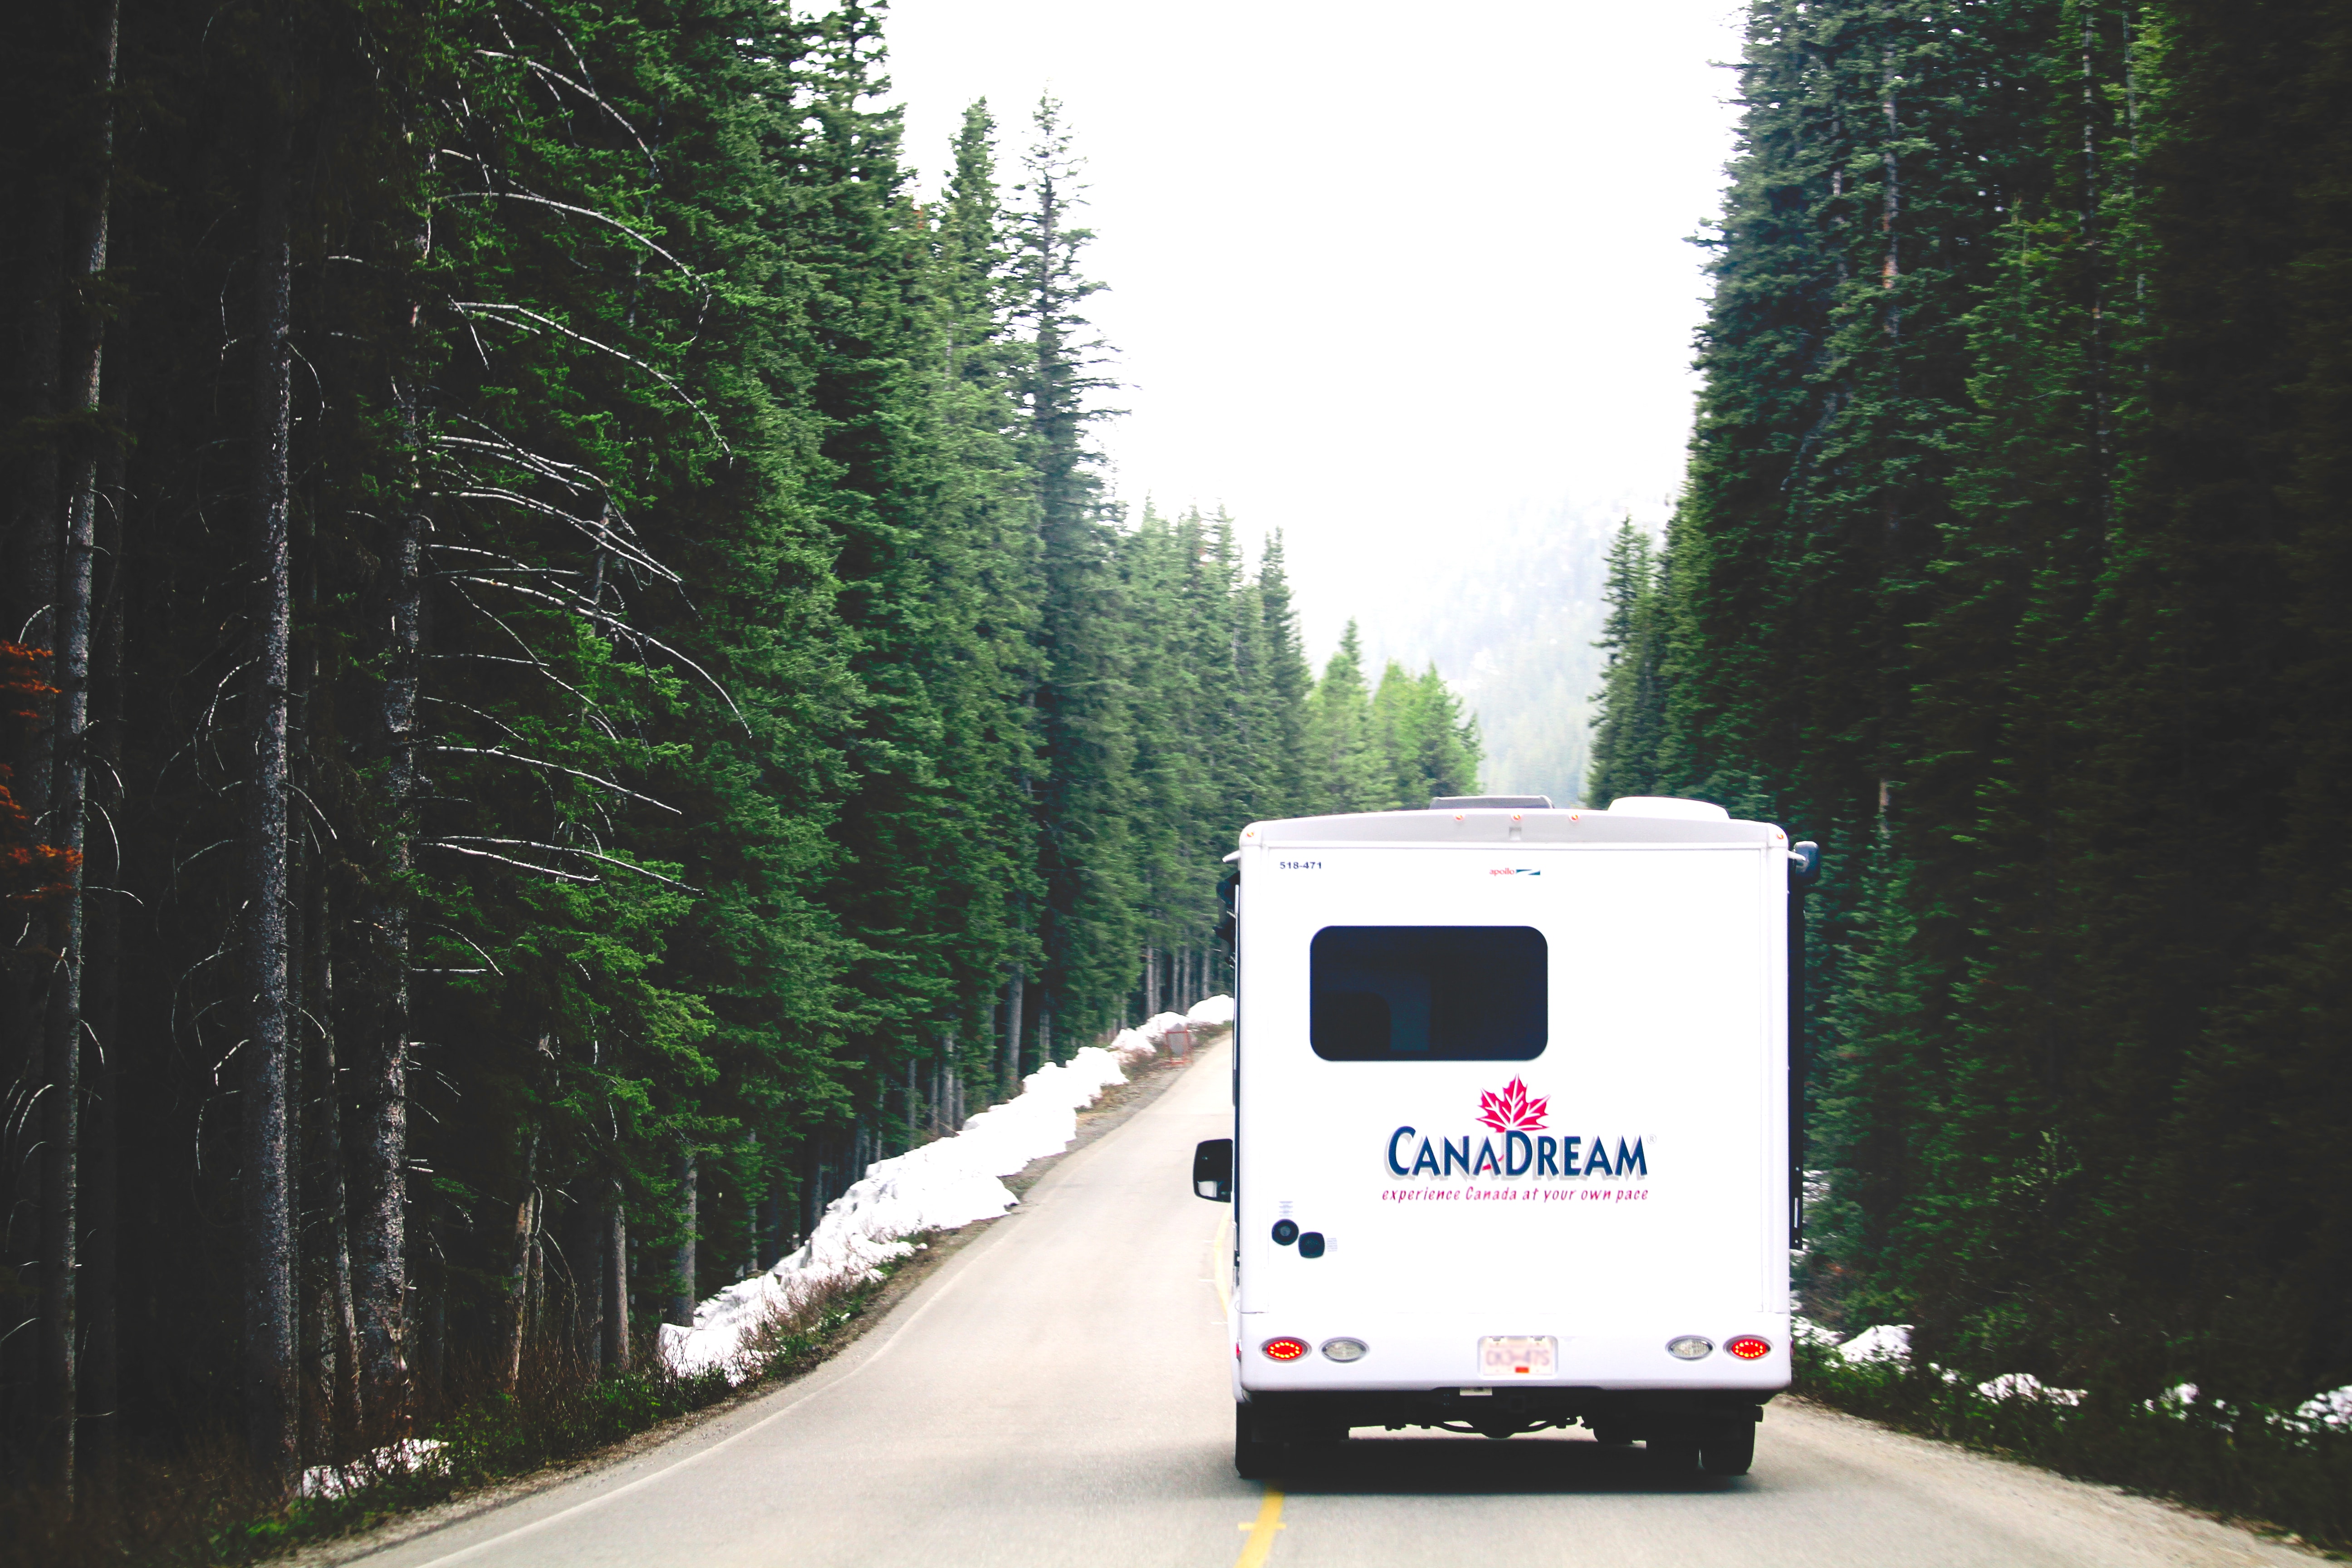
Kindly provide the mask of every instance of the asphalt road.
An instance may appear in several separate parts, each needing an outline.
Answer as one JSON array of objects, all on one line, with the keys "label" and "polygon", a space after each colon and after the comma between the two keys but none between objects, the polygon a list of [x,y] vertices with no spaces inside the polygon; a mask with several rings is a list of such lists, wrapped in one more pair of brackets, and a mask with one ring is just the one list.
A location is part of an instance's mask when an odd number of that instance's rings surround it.
[{"label": "asphalt road", "polygon": [[1223,1209],[1193,1199],[1185,1184],[1192,1143],[1223,1131],[1228,1078],[1220,1048],[1129,1121],[1069,1158],[841,1356],[804,1380],[621,1463],[459,1521],[363,1559],[383,1568],[816,1565],[949,1568],[968,1564],[1282,1568],[1570,1561],[1637,1568],[1654,1564],[2076,1568],[2313,1563],[2311,1555],[2162,1506],[1783,1403],[1769,1406],[1751,1476],[1666,1479],[1642,1454],[1559,1435],[1509,1439],[1392,1435],[1352,1441],[1344,1466],[1263,1486],[1234,1476],[1228,1359],[1214,1262]]}]

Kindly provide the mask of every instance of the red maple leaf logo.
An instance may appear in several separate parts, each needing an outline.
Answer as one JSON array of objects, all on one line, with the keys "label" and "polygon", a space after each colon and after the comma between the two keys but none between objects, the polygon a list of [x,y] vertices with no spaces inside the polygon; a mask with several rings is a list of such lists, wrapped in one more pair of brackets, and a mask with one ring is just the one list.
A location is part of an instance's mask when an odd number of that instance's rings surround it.
[{"label": "red maple leaf logo", "polygon": [[1538,1131],[1543,1128],[1549,1103],[1547,1098],[1530,1097],[1522,1079],[1515,1078],[1498,1093],[1481,1091],[1479,1121],[1495,1131]]}]

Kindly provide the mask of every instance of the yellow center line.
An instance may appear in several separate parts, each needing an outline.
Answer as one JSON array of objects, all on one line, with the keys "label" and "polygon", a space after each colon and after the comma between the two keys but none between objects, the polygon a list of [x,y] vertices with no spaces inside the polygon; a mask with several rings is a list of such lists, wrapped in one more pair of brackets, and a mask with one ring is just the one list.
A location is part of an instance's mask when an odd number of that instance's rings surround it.
[{"label": "yellow center line", "polygon": [[1270,1484],[1265,1489],[1260,1510],[1255,1521],[1239,1527],[1251,1531],[1234,1568],[1264,1568],[1274,1542],[1275,1532],[1284,1528],[1280,1519],[1285,1494]]}]

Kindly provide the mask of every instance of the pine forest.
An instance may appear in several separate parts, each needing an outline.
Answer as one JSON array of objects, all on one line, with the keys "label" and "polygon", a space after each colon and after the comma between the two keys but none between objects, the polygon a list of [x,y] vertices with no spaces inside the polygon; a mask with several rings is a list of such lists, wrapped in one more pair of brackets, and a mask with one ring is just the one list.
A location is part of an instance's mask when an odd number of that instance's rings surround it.
[{"label": "pine forest", "polygon": [[1407,805],[1476,789],[1477,730],[1435,670],[1367,670],[1353,630],[1318,681],[1304,658],[1278,531],[1251,548],[1232,517],[1115,505],[1093,439],[1116,395],[1089,300],[1083,145],[1055,104],[971,104],[926,197],[887,93],[879,12],[851,3],[812,16],[761,0],[75,1],[17,13],[1,61],[7,331],[2,875],[10,916],[0,1020],[7,1215],[0,1269],[0,1436],[8,1477],[103,1496],[123,1467],[228,1442],[278,1497],[303,1468],[416,1433],[552,1361],[609,1375],[644,1359],[651,1328],[780,1256],[869,1161],[948,1130],[1105,1031],[1223,986],[1218,861],[1250,818]]},{"label": "pine forest", "polygon": [[1623,530],[1610,554],[1608,656],[1590,795],[1695,794],[1821,841],[1828,870],[1810,906],[1810,1163],[1820,1172],[1804,1262],[1811,1309],[1842,1324],[1912,1323],[1921,1359],[1982,1375],[2022,1370],[2115,1412],[2190,1384],[2201,1408],[2282,1408],[2352,1379],[2352,962],[2346,816],[2352,816],[2352,442],[2351,13],[2340,5],[2087,0],[1891,6],[1867,0],[1754,0],[1738,77],[1741,137],[1710,251],[1714,291],[1697,352],[1704,381],[1685,493],[1663,539]]}]

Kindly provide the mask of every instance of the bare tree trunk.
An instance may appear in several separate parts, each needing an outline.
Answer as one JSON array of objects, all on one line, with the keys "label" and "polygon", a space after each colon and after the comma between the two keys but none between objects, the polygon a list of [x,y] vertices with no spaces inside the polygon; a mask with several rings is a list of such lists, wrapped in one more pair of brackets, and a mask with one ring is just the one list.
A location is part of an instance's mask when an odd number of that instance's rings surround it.
[{"label": "bare tree trunk", "polygon": [[[607,1228],[601,1210],[596,1205],[575,1198],[569,1205],[563,1229],[562,1254],[571,1289],[570,1351],[583,1365],[593,1371],[602,1365],[603,1258]],[[577,1190],[585,1191],[584,1179]]]},{"label": "bare tree trunk", "polygon": [[603,1324],[604,1340],[604,1359],[606,1366],[614,1371],[627,1372],[631,1358],[627,1257],[627,1231],[624,1196],[620,1183],[615,1179],[611,1191],[609,1219],[609,1241],[605,1260]]},{"label": "bare tree trunk", "polygon": [[428,1251],[409,1273],[415,1301],[413,1328],[415,1348],[410,1362],[410,1405],[404,1415],[418,1426],[428,1425],[438,1413],[444,1397],[446,1369],[446,1261]]},{"label": "bare tree trunk", "polygon": [[[44,1160],[37,1156],[38,1119],[24,1115],[26,1098],[37,1093],[47,1075],[41,975],[0,973],[0,1070],[7,1116],[0,1121],[0,1265],[14,1273],[22,1291],[0,1300],[0,1467],[20,1473],[37,1468],[46,1446],[41,1431],[40,1250]],[[61,311],[65,276],[65,212],[61,192],[48,180],[35,182],[29,212],[12,214],[11,260],[21,256],[26,270],[8,280],[20,302],[23,353],[10,413],[20,416],[24,429],[52,430],[58,409]],[[15,455],[6,468],[10,505],[5,555],[0,555],[0,638],[46,649],[55,636],[50,612],[57,579],[59,529],[58,504],[58,457],[54,444],[45,439]],[[8,736],[4,759],[13,763],[12,794],[36,824],[48,807],[52,742],[47,723],[36,723],[24,737]],[[10,45],[39,50],[73,22],[64,6],[38,7],[9,22]],[[54,146],[26,151],[55,159]]]},{"label": "bare tree trunk", "polygon": [[1015,967],[1011,973],[1006,991],[1003,1054],[1003,1096],[1008,1100],[1019,1094],[1022,1070],[1024,974],[1021,968]]},{"label": "bare tree trunk", "polygon": [[[39,1473],[44,1480],[71,1490],[77,1407],[75,1386],[78,1156],[79,1141],[81,1001],[84,965],[86,804],[91,583],[94,555],[95,464],[94,455],[73,492],[57,616],[60,636],[53,667],[58,689],[49,839],[70,856],[66,895],[51,912],[50,945],[55,957],[47,988],[43,1053],[42,1214],[39,1282]],[[97,387],[91,384],[87,405],[95,405]]]},{"label": "bare tree trunk", "polygon": [[1148,942],[1143,949],[1144,1015],[1147,1021],[1160,1011],[1160,996],[1157,955],[1155,949]]},{"label": "bare tree trunk", "polygon": [[313,1098],[306,1126],[314,1128],[315,1168],[320,1184],[317,1286],[320,1327],[317,1368],[330,1446],[349,1440],[359,1421],[359,1345],[352,1288],[347,1187],[341,1136],[341,1102],[336,1035],[331,890],[323,875],[313,875],[305,928],[308,945],[305,990],[314,1012]]},{"label": "bare tree trunk", "polygon": [[[120,1042],[118,995],[123,868],[118,858],[107,863],[105,879],[87,908],[83,1051],[87,1120],[82,1160],[81,1267],[77,1293],[83,1343],[79,1366],[78,1493],[89,1514],[103,1517],[114,1505],[119,1458],[119,1281],[118,1198]],[[96,709],[87,743],[96,764],[90,771],[91,809],[112,814],[120,805],[119,776],[124,699],[122,675],[125,625],[123,442],[110,443],[103,461],[98,512],[102,555],[111,563],[93,638],[92,689]]]},{"label": "bare tree trunk", "polygon": [[[406,1355],[406,1048],[409,1027],[409,915],[402,888],[386,887],[373,910],[386,968],[384,1003],[357,1093],[359,1195],[352,1217],[362,1364],[362,1405],[373,1434],[385,1436],[402,1428],[410,1384]],[[411,464],[410,504],[398,518],[389,553],[390,666],[382,698],[381,721],[389,755],[387,816],[389,872],[402,881],[412,865],[411,812],[418,781],[418,699],[423,611],[423,413],[416,386],[404,382],[397,390]],[[429,248],[429,229],[419,230],[419,254]]]},{"label": "bare tree trunk", "polygon": [[288,235],[288,131],[274,114],[267,130],[260,179],[252,463],[253,553],[259,585],[249,688],[251,763],[245,788],[245,949],[250,1014],[245,1044],[242,1192],[245,1234],[245,1386],[247,1443],[257,1475],[280,1496],[291,1491],[297,1469],[291,1170],[289,1161],[288,705],[290,645],[290,546],[289,508],[290,421],[290,256]]},{"label": "bare tree trunk", "polygon": [[773,1268],[782,1256],[783,1205],[782,1194],[772,1179],[760,1210],[760,1246],[756,1267],[763,1271]]},{"label": "bare tree trunk", "polygon": [[1053,1038],[1054,1013],[1050,994],[1041,993],[1038,1028],[1038,1051],[1041,1066],[1059,1059],[1055,1053]]},{"label": "bare tree trunk", "polygon": [[523,1191],[516,1211],[515,1247],[509,1286],[509,1309],[506,1346],[501,1366],[501,1385],[511,1394],[519,1384],[525,1342],[528,1336],[531,1257],[538,1229],[539,1198],[535,1170],[539,1131],[534,1124],[528,1133],[523,1176]]},{"label": "bare tree trunk", "polygon": [[41,1133],[36,1476],[71,1493],[79,1410],[76,1383],[81,1029],[84,953],[87,756],[91,607],[100,445],[96,432],[105,338],[92,284],[106,265],[112,123],[110,110],[118,13],[111,0],[100,12],[94,87],[98,104],[93,184],[76,205],[66,258],[73,310],[69,331],[56,300],[42,310],[52,353],[61,334],[68,344],[63,384],[49,390],[82,423],[72,460],[62,560],[56,555],[55,458],[35,458],[49,480],[37,510],[26,514],[37,560],[30,590],[47,598],[57,704],[25,777],[46,800],[24,804],[48,816],[45,837],[70,856],[66,896],[49,913],[49,945],[54,957],[45,991],[41,1035]]},{"label": "bare tree trunk", "polygon": [[667,1322],[691,1327],[696,1305],[698,1200],[698,1164],[695,1152],[690,1147],[681,1153],[679,1168],[679,1206],[680,1238],[673,1261],[673,1285]]}]

